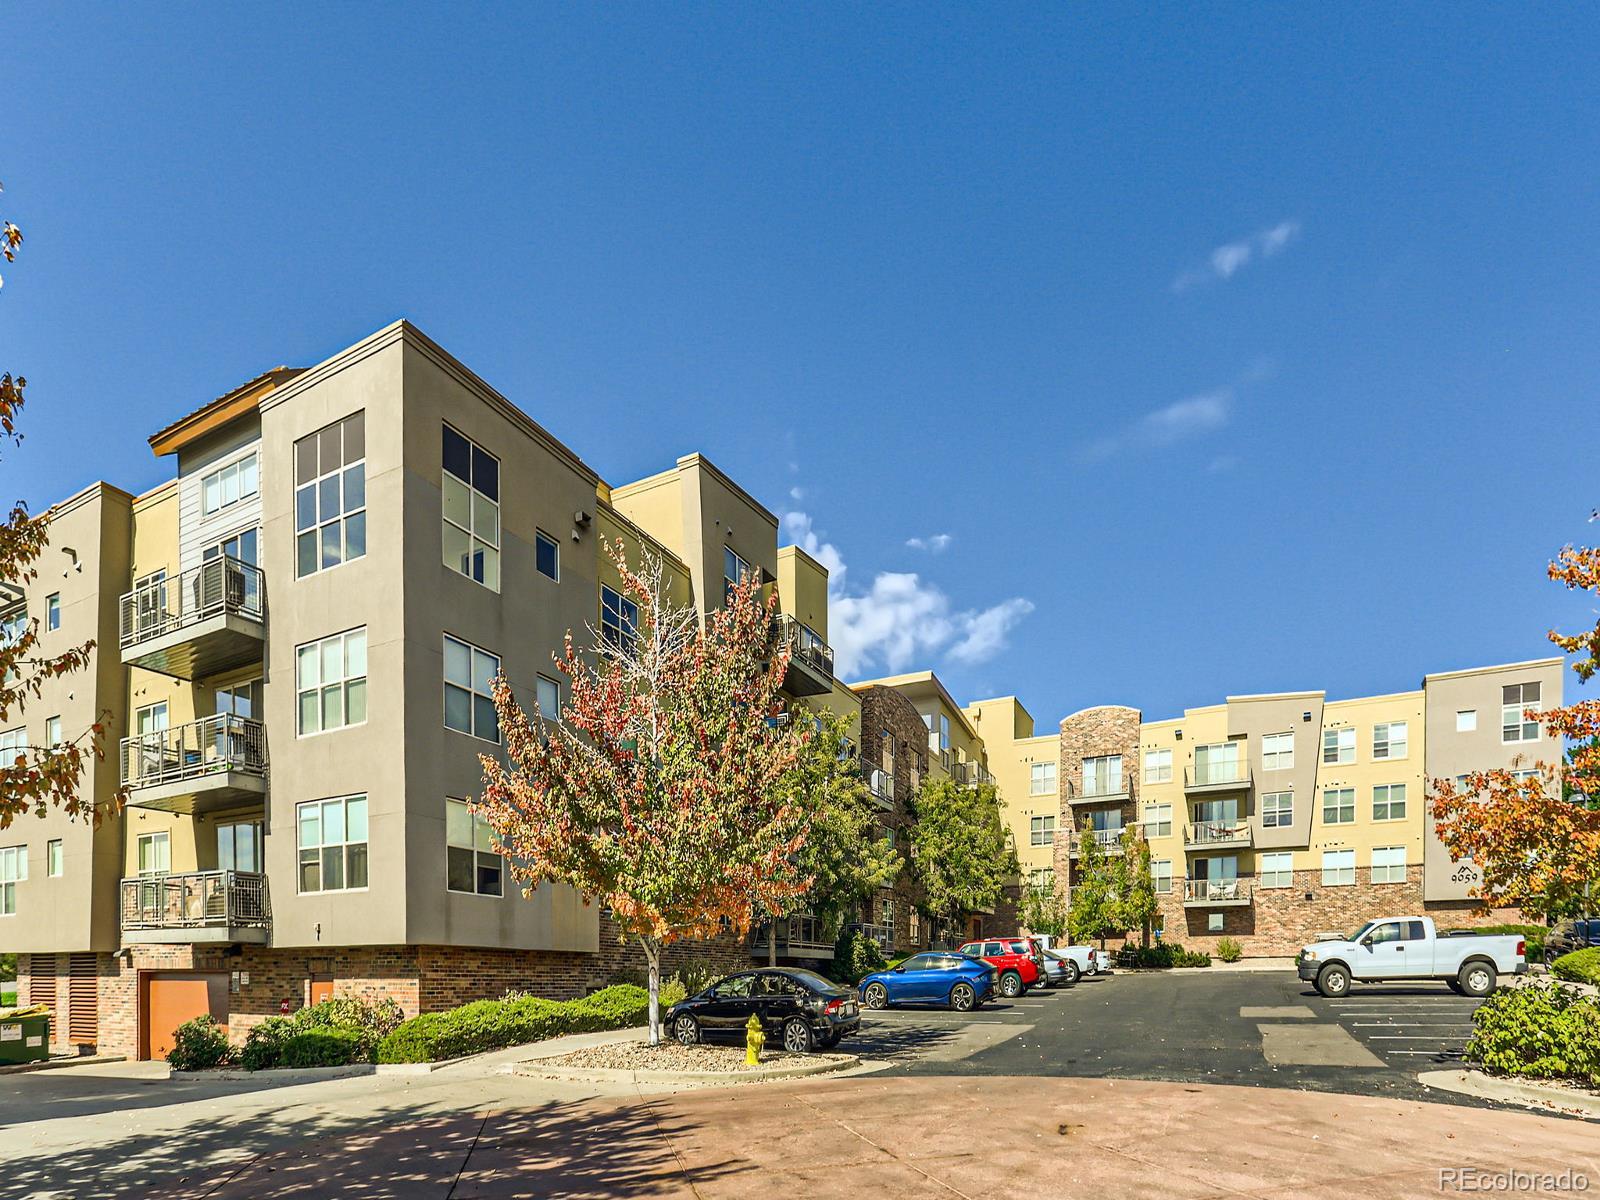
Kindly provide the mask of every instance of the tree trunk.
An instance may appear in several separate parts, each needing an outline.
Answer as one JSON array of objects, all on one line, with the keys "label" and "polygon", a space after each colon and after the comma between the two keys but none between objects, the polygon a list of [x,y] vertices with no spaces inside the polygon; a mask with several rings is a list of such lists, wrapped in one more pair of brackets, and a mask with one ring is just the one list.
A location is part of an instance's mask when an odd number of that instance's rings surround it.
[{"label": "tree trunk", "polygon": [[767,959],[769,967],[777,967],[777,960],[776,942],[777,936],[777,917],[769,915],[768,932],[768,950]]},{"label": "tree trunk", "polygon": [[653,1047],[659,1045],[661,1038],[659,999],[660,985],[660,945],[655,939],[642,937],[640,941],[647,960],[648,1012],[648,1044]]}]

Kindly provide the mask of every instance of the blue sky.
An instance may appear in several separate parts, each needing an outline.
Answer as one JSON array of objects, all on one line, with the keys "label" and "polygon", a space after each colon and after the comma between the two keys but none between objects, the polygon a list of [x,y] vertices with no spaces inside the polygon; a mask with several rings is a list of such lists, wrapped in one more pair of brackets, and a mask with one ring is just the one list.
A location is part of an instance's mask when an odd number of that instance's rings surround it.
[{"label": "blue sky", "polygon": [[881,7],[280,7],[20,5],[7,9],[2,209],[29,239],[0,296],[0,365],[31,378],[26,447],[5,457],[6,490],[45,504],[98,477],[141,490],[169,472],[142,447],[150,431],[271,365],[312,363],[401,315],[412,319],[617,482],[650,473],[696,448],[741,480],[842,571],[833,638],[865,674],[935,666],[959,697],[1017,692],[1043,724],[1091,702],[1132,702],[1156,719],[1234,693],[1318,686],[1340,696],[1415,687],[1423,672],[1546,654],[1545,628],[1582,622],[1589,608],[1541,577],[1556,547],[1593,536],[1600,205],[1600,19],[1591,9],[1472,6],[1432,20],[1428,9]]}]

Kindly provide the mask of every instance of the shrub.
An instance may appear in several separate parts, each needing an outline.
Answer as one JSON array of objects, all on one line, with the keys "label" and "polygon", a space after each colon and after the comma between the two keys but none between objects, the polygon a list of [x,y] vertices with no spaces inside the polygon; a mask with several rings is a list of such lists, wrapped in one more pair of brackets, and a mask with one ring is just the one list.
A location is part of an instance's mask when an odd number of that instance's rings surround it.
[{"label": "shrub", "polygon": [[183,1023],[175,1030],[173,1044],[165,1057],[174,1071],[193,1071],[215,1068],[227,1062],[231,1051],[225,1032],[209,1014]]},{"label": "shrub", "polygon": [[1173,957],[1173,966],[1181,968],[1210,967],[1212,959],[1208,953],[1188,951],[1178,948]]},{"label": "shrub", "polygon": [[1465,1048],[1466,1058],[1497,1074],[1573,1079],[1592,1086],[1600,1086],[1600,1001],[1544,981],[1494,992],[1473,1014],[1474,1031]]},{"label": "shrub", "polygon": [[877,942],[858,931],[846,931],[839,936],[835,945],[832,974],[839,982],[854,985],[867,975],[886,968],[889,964]]},{"label": "shrub", "polygon": [[[251,1029],[240,1057],[241,1064],[250,1071],[292,1066],[321,1065],[340,1065],[352,1061],[374,1062],[378,1044],[403,1021],[404,1015],[397,1002],[386,997],[373,1005],[354,997],[335,997],[300,1009],[289,1016],[268,1018]],[[357,1039],[353,1056],[340,1058],[336,1061],[290,1062],[287,1057],[288,1044],[302,1035],[330,1030],[339,1031],[342,1047],[345,1033]],[[343,1050],[302,1048],[296,1050],[297,1058],[342,1054]]]},{"label": "shrub", "polygon": [[1600,947],[1588,947],[1557,957],[1550,965],[1551,972],[1559,978],[1566,981],[1600,985]]},{"label": "shrub", "polygon": [[287,1068],[299,1068],[340,1066],[359,1061],[370,1061],[371,1053],[368,1047],[370,1031],[353,1027],[325,1026],[307,1029],[294,1033],[282,1043],[278,1065]]},{"label": "shrub", "polygon": [[382,1063],[438,1061],[568,1034],[622,1028],[643,1023],[648,1017],[648,993],[641,987],[625,984],[610,986],[582,999],[560,1002],[529,996],[493,1001],[477,1001],[446,1011],[422,1014],[403,1023],[379,1043],[376,1060]]},{"label": "shrub", "polygon": [[240,1063],[248,1072],[278,1067],[283,1046],[296,1031],[291,1018],[278,1016],[268,1018],[251,1028],[239,1056]]},{"label": "shrub", "polygon": [[1229,937],[1224,937],[1218,940],[1217,949],[1217,957],[1226,963],[1239,962],[1243,954],[1243,947],[1236,939]]}]

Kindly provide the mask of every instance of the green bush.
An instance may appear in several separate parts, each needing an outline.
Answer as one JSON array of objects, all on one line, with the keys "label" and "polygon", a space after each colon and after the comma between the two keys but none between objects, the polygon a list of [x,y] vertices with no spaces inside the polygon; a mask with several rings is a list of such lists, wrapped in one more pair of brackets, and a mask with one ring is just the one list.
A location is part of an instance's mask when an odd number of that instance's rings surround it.
[{"label": "green bush", "polygon": [[867,975],[886,969],[888,963],[877,942],[857,931],[845,931],[836,941],[831,976],[839,982],[855,986]]},{"label": "green bush", "polygon": [[222,1065],[230,1059],[231,1050],[225,1032],[209,1014],[183,1023],[175,1030],[173,1044],[166,1056],[172,1070],[193,1071],[211,1069]]},{"label": "green bush", "polygon": [[1218,940],[1217,949],[1217,957],[1226,963],[1232,963],[1240,961],[1243,955],[1243,947],[1236,939],[1229,937],[1224,937]]},{"label": "green bush", "polygon": [[[387,997],[373,1005],[353,997],[336,997],[300,1009],[289,1016],[268,1018],[251,1029],[240,1056],[241,1065],[251,1071],[298,1065],[341,1065],[350,1061],[374,1062],[378,1044],[399,1026],[405,1017],[397,1002]],[[301,1035],[329,1030],[353,1034],[357,1040],[353,1056],[332,1062],[289,1062],[286,1057],[288,1043]],[[336,1052],[301,1048],[295,1052],[302,1057]]]},{"label": "green bush", "polygon": [[674,977],[683,989],[685,995],[696,995],[727,973],[703,959],[687,959],[677,970]]},{"label": "green bush", "polygon": [[250,1029],[239,1055],[240,1064],[249,1072],[279,1067],[283,1046],[296,1032],[296,1027],[289,1017],[276,1016],[267,1018]]},{"label": "green bush", "polygon": [[1121,968],[1165,969],[1187,967],[1207,967],[1212,964],[1209,954],[1188,951],[1179,943],[1161,942],[1146,947],[1126,944],[1115,953],[1115,964]]},{"label": "green bush", "polygon": [[1173,956],[1173,966],[1182,968],[1210,967],[1212,959],[1208,953],[1188,951],[1178,947]]},{"label": "green bush", "polygon": [[1590,947],[1559,956],[1550,965],[1551,972],[1559,978],[1566,981],[1600,985],[1600,947]]},{"label": "green bush", "polygon": [[1465,1048],[1465,1057],[1495,1074],[1571,1079],[1593,1086],[1600,1086],[1600,1001],[1547,982],[1536,982],[1523,986],[1503,989],[1492,994],[1473,1014],[1474,1031]]},{"label": "green bush", "polygon": [[285,1068],[300,1068],[340,1066],[359,1061],[371,1061],[370,1032],[356,1027],[322,1026],[293,1033],[282,1045],[278,1065]]},{"label": "green bush", "polygon": [[377,1061],[383,1063],[439,1061],[573,1033],[592,1032],[643,1024],[648,1014],[648,993],[641,987],[626,984],[610,986],[582,999],[559,1002],[526,995],[503,1000],[474,1002],[446,1011],[422,1014],[404,1022],[378,1044]]},{"label": "green bush", "polygon": [[[1528,924],[1503,924],[1467,927],[1461,931],[1479,934],[1518,935],[1526,941],[1525,954],[1526,959],[1529,963],[1544,962],[1544,943],[1548,930],[1544,925]],[[1440,936],[1453,931],[1441,930]]]}]

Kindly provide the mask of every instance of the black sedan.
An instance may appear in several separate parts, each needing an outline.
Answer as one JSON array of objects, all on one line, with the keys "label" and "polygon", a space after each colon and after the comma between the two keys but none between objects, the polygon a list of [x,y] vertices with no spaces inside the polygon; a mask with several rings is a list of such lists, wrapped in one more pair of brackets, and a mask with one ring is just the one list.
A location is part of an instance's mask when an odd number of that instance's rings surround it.
[{"label": "black sedan", "polygon": [[744,1040],[747,1022],[752,1013],[759,1016],[769,1044],[793,1053],[832,1048],[843,1037],[860,1029],[859,1005],[854,990],[837,985],[809,971],[797,969],[766,969],[733,974],[669,1008],[664,1017],[672,1038],[688,1046],[714,1037]]}]

